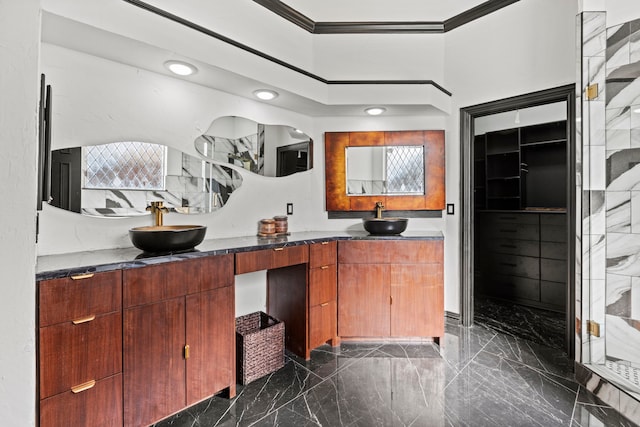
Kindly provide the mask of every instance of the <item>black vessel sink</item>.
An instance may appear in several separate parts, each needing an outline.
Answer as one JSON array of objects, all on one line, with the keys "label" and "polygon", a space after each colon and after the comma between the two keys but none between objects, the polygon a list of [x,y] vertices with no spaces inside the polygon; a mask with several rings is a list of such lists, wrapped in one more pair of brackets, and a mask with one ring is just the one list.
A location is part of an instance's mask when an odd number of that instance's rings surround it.
[{"label": "black vessel sink", "polygon": [[408,219],[407,218],[389,217],[387,218],[370,218],[362,220],[366,231],[373,235],[395,235],[406,231]]},{"label": "black vessel sink", "polygon": [[206,234],[206,226],[192,225],[173,225],[169,226],[150,226],[136,227],[129,230],[129,236],[134,246],[146,252],[152,253],[182,251],[191,249],[202,242]]}]

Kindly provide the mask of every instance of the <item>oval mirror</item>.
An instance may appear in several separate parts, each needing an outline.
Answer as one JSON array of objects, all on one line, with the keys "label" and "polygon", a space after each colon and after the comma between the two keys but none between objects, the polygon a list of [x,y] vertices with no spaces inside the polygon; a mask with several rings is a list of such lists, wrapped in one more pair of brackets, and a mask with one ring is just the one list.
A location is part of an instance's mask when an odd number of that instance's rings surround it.
[{"label": "oval mirror", "polygon": [[310,137],[303,132],[290,126],[261,124],[245,118],[232,116],[226,116],[214,120],[205,134],[198,137],[194,142],[196,150],[206,159],[222,163],[232,164],[257,174],[270,177],[281,177],[313,168],[313,142]]},{"label": "oval mirror", "polygon": [[164,145],[141,142],[115,142],[106,144],[53,150],[51,161],[51,205],[67,210],[93,216],[116,217],[147,215],[146,208],[151,201],[163,201],[170,211],[182,213],[207,213],[222,208],[231,195],[243,183],[240,174],[231,168],[212,163]]}]

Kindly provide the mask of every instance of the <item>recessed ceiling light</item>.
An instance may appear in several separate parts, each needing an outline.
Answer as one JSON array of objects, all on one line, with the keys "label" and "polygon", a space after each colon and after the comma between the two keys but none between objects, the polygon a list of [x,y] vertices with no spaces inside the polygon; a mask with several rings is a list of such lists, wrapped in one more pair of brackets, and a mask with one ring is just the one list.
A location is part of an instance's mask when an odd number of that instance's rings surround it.
[{"label": "recessed ceiling light", "polygon": [[181,61],[171,60],[164,63],[165,67],[173,73],[182,76],[186,76],[191,75],[197,72],[197,68],[191,64]]},{"label": "recessed ceiling light", "polygon": [[378,115],[383,114],[386,110],[386,108],[382,107],[370,107],[365,109],[365,112],[370,115]]},{"label": "recessed ceiling light", "polygon": [[272,100],[279,96],[279,95],[276,91],[264,89],[260,89],[253,92],[253,94],[258,98],[264,100]]}]

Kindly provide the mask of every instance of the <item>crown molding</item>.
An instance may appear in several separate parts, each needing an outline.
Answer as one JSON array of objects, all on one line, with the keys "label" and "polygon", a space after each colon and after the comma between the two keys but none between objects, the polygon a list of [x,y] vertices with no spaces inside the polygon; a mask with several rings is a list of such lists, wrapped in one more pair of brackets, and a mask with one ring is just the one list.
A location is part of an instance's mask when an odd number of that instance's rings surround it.
[{"label": "crown molding", "polygon": [[446,95],[451,97],[452,93],[432,80],[328,80],[308,71],[288,63],[270,55],[211,30],[179,16],[139,0],[121,0],[127,3],[192,29],[206,35],[272,62],[320,82],[329,85],[361,85],[365,84],[380,85],[430,85]]},{"label": "crown molding", "polygon": [[475,7],[450,18],[442,22],[421,21],[355,22],[316,22],[298,11],[279,0],[252,0],[297,26],[313,34],[415,34],[436,33],[440,34],[452,30],[519,1],[520,0],[489,0]]}]

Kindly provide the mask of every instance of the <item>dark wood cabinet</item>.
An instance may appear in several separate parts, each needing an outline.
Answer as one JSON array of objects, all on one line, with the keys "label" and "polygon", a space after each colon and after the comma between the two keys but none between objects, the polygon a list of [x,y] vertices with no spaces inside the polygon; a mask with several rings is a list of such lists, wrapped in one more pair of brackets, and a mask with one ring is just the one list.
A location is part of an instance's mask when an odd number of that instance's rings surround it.
[{"label": "dark wood cabinet", "polygon": [[[327,342],[334,346],[339,344],[336,329],[336,306],[337,284],[336,259],[337,243],[329,241],[288,248],[290,252],[267,250],[243,253],[236,256],[236,271],[247,272],[259,267],[268,267],[267,280],[267,312],[285,323],[285,345],[288,350],[306,359],[310,359],[310,350]],[[285,257],[273,262],[274,253]]]},{"label": "dark wood cabinet", "polygon": [[560,311],[565,311],[567,279],[566,213],[567,199],[567,147],[568,138],[566,120],[491,132],[474,137],[474,168],[475,250],[474,282],[477,293],[513,301],[521,304]]},{"label": "dark wood cabinet", "polygon": [[340,345],[337,330],[337,241],[309,244],[309,279],[308,283],[309,289],[308,303],[309,309],[309,328],[308,349],[310,350],[328,342],[333,346]]},{"label": "dark wood cabinet", "polygon": [[39,422],[40,427],[78,425],[113,426],[122,425],[122,342],[121,271],[81,275],[38,282],[38,336]]},{"label": "dark wood cabinet", "polygon": [[227,388],[232,397],[235,393],[235,367],[234,363],[235,327],[233,276],[233,254],[163,264],[124,271],[123,283],[125,307],[124,314],[124,426],[148,425]]},{"label": "dark wood cabinet", "polygon": [[351,337],[391,337],[395,338],[418,337],[433,337],[439,340],[444,334],[443,261],[442,240],[419,241],[385,240],[383,241],[339,241],[338,292],[338,333],[342,338]]},{"label": "dark wood cabinet", "polygon": [[476,271],[480,273],[476,277],[476,288],[479,293],[498,298],[507,299],[521,304],[558,311],[565,311],[567,274],[566,213],[543,213],[528,211],[520,212],[482,212],[478,214],[476,225],[476,238],[479,239],[476,251]]}]

